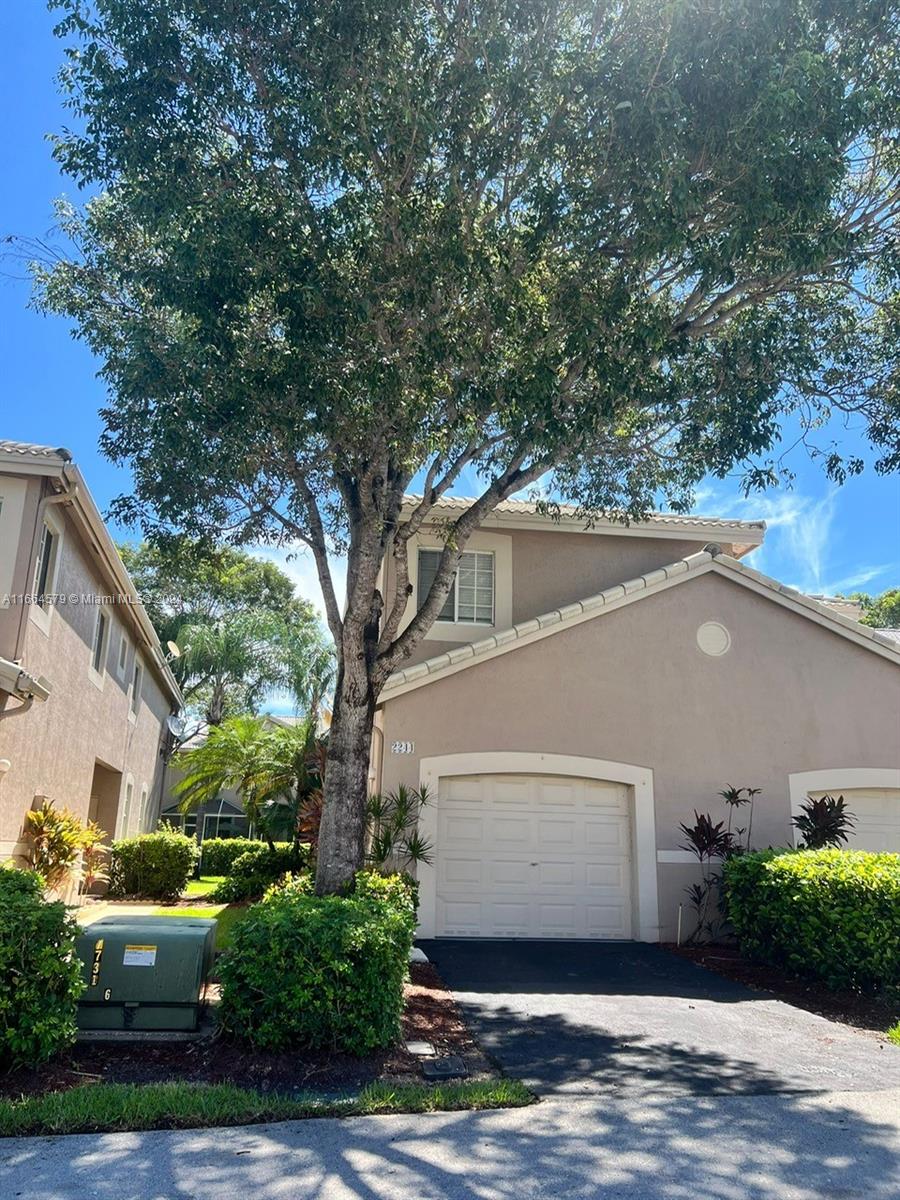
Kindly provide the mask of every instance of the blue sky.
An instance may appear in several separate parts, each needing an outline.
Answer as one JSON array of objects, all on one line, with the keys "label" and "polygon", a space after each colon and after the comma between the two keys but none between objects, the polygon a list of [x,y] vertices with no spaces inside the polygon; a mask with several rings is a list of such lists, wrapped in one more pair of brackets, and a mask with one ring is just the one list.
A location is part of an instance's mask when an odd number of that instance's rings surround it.
[{"label": "blue sky", "polygon": [[[743,500],[736,481],[709,481],[698,492],[696,511],[717,515],[768,520],[767,544],[750,557],[751,564],[789,584],[814,593],[862,589],[875,592],[900,584],[900,477],[880,478],[871,470],[835,489],[799,449],[787,461],[796,474],[795,486]],[[101,424],[97,411],[105,400],[103,384],[95,378],[97,365],[85,348],[73,340],[64,320],[39,316],[27,309],[28,283],[4,277],[0,279],[0,437],[66,446],[72,451],[102,511],[114,496],[129,489],[129,475],[102,458],[96,446]],[[53,79],[62,57],[51,32],[54,19],[39,2],[5,5],[0,13],[0,43],[4,55],[0,83],[0,234],[45,235],[52,226],[52,200],[64,192],[77,199],[77,191],[56,170],[44,135],[60,129],[67,120]],[[318,601],[318,590],[311,565],[303,556],[288,561],[280,555],[303,593]],[[858,430],[837,429],[835,436],[871,463],[873,456]],[[129,530],[113,529],[115,537],[129,536]]]}]

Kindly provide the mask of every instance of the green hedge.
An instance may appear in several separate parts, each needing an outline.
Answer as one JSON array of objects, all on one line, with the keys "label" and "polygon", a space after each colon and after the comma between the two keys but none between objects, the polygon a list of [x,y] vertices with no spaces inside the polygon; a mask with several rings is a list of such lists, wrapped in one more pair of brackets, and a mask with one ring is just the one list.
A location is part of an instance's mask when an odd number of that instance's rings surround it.
[{"label": "green hedge", "polygon": [[176,831],[164,829],[153,832],[112,842],[110,857],[109,879],[109,895],[116,897],[135,895],[161,900],[177,899],[184,891],[188,880],[194,872],[199,852],[194,839]]},{"label": "green hedge", "polygon": [[812,851],[766,851],[734,858],[724,865],[724,884],[727,913],[743,951],[760,960],[788,967],[797,973],[822,979],[830,988],[848,986],[869,990],[900,984],[900,855],[829,849]]},{"label": "green hedge", "polygon": [[228,875],[214,890],[210,899],[220,903],[232,903],[259,900],[270,886],[289,873],[301,872],[309,865],[309,850],[302,845],[296,853],[288,843],[278,843],[274,851],[269,850],[265,843],[252,843],[253,848],[235,859]]},{"label": "green hedge", "polygon": [[234,932],[232,944],[220,962],[221,998],[219,1016],[224,1029],[261,1047],[276,1049],[293,1046],[362,1055],[395,1042],[400,1034],[403,993],[416,919],[408,890],[376,898],[364,883],[360,895],[316,897],[287,889],[274,891],[264,902],[254,906]]},{"label": "green hedge", "polygon": [[80,963],[74,950],[78,927],[62,902],[44,900],[43,881],[35,872],[4,868],[0,872],[0,1063],[36,1065],[75,1041],[77,1002],[83,988]]},{"label": "green hedge", "polygon": [[[211,876],[223,876],[229,874],[236,859],[246,853],[261,848],[265,849],[266,843],[254,839],[236,837],[234,838],[207,838],[201,844],[201,874]],[[289,843],[275,843],[276,849],[288,849]]]}]

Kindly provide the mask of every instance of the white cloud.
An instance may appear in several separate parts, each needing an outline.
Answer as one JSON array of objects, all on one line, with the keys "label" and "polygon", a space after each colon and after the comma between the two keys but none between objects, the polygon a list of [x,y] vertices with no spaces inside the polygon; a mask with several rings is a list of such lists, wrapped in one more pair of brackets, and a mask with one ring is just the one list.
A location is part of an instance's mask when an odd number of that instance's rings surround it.
[{"label": "white cloud", "polygon": [[711,485],[698,490],[694,511],[702,509],[708,514],[739,519],[764,519],[767,525],[766,537],[762,546],[752,552],[749,563],[757,569],[770,572],[801,592],[826,595],[855,589],[896,568],[894,563],[862,566],[841,572],[836,570],[833,562],[835,539],[834,523],[837,512],[838,489],[834,488],[818,498],[795,491],[786,491],[747,496],[723,493]]}]

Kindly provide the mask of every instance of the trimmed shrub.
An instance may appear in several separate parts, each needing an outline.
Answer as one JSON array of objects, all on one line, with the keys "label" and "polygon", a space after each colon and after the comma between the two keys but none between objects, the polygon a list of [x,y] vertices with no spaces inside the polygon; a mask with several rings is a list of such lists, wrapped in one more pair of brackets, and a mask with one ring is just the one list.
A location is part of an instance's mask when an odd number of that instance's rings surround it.
[{"label": "trimmed shrub", "polygon": [[34,872],[5,868],[0,871],[0,1062],[33,1066],[44,1061],[73,1042],[75,1037],[77,1002],[83,988],[80,962],[75,952],[78,927],[62,902],[43,899],[43,878]]},{"label": "trimmed shrub", "polygon": [[766,851],[734,858],[724,865],[724,882],[727,913],[743,951],[758,960],[788,967],[799,974],[820,978],[831,988],[846,986],[869,990],[900,984],[900,855],[829,849],[793,851]]},{"label": "trimmed shrub", "polygon": [[242,855],[259,847],[265,848],[265,843],[245,837],[233,838],[206,838],[200,845],[201,854],[200,871],[202,875],[221,876],[229,874],[235,860]]},{"label": "trimmed shrub", "polygon": [[362,1055],[395,1042],[400,1034],[403,993],[415,924],[411,905],[366,895],[316,897],[283,889],[253,907],[234,931],[232,945],[220,961],[221,1000],[218,1014],[224,1029],[261,1047],[276,1049],[292,1046]]},{"label": "trimmed shrub", "polygon": [[288,873],[276,882],[270,885],[264,894],[263,900],[266,901],[283,896],[305,896],[314,894],[314,878],[311,872],[302,872],[298,873]]},{"label": "trimmed shrub", "polygon": [[407,873],[392,874],[386,875],[376,871],[366,870],[356,873],[353,892],[355,896],[380,900],[410,912],[415,916],[418,906],[418,881]]},{"label": "trimmed shrub", "polygon": [[270,886],[287,874],[301,871],[309,864],[309,853],[307,847],[301,847],[298,853],[285,843],[271,852],[264,843],[254,843],[254,848],[235,859],[228,875],[214,890],[209,899],[218,903],[230,903],[259,900]]},{"label": "trimmed shrub", "polygon": [[162,900],[176,899],[183,893],[188,880],[194,871],[199,851],[194,839],[172,829],[163,829],[153,832],[112,842],[109,874],[110,878],[109,895],[117,897],[133,895]]}]

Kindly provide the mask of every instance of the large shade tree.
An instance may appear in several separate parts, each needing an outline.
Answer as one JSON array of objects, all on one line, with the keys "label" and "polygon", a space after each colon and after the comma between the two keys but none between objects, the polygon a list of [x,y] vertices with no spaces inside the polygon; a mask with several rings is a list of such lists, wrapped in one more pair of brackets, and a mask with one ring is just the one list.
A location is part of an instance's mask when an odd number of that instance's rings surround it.
[{"label": "large shade tree", "polygon": [[189,710],[209,726],[219,726],[228,714],[256,712],[275,689],[288,692],[297,708],[315,721],[334,680],[334,652],[313,605],[297,596],[293,582],[279,566],[242,550],[178,536],[151,542],[119,545],[119,551],[162,643],[173,642],[179,651],[170,661]]},{"label": "large shade tree", "polygon": [[[118,517],[198,533],[216,528],[236,541],[299,540],[313,553],[339,658],[318,869],[319,890],[341,889],[362,860],[369,741],[378,694],[440,612],[468,537],[499,502],[545,477],[584,512],[639,516],[662,501],[683,511],[698,478],[742,467],[747,487],[766,485],[776,474],[769,452],[786,417],[803,432],[822,426],[836,409],[853,414],[874,445],[880,471],[900,462],[897,379],[900,59],[897,0],[271,0],[263,7],[249,0],[59,0],[69,55],[64,78],[76,124],[56,141],[56,160],[80,184],[99,192],[81,212],[65,207],[61,219],[79,253],[38,270],[40,303],[67,316],[100,359],[112,399],[105,413],[105,452],[133,466],[136,495],[119,503]],[[406,627],[409,540],[465,474],[476,496],[443,524],[444,547],[429,595]],[[861,468],[827,440],[814,446],[833,479]],[[347,554],[347,602],[340,606],[328,564],[335,550]],[[395,581],[386,595],[379,584],[386,560]]]}]

